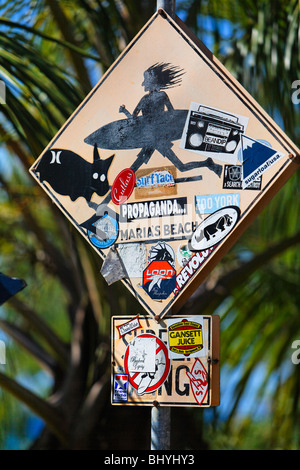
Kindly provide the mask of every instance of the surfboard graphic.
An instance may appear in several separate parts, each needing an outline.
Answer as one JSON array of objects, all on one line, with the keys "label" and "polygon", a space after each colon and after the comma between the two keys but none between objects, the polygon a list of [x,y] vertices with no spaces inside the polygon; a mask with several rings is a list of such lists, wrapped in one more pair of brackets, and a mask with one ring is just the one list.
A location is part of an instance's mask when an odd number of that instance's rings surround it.
[{"label": "surfboard graphic", "polygon": [[119,150],[138,149],[143,147],[150,148],[156,148],[160,146],[162,141],[167,142],[172,142],[181,138],[188,111],[186,110],[173,110],[171,111],[166,111],[162,114],[155,117],[155,119],[142,116],[131,117],[115,121],[107,124],[96,130],[84,139],[84,142],[93,146],[97,144],[98,148]]}]

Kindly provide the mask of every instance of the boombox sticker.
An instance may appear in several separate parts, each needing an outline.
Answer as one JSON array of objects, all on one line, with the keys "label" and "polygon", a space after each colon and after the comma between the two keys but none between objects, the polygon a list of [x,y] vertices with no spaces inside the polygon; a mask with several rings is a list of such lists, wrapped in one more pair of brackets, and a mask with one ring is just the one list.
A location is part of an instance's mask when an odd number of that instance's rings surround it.
[{"label": "boombox sticker", "polygon": [[212,157],[218,160],[231,164],[236,164],[238,160],[237,156],[238,152],[241,147],[241,137],[245,132],[248,122],[248,118],[222,110],[202,105],[198,103],[192,102],[187,117],[180,145],[181,148],[195,152],[208,157]]}]

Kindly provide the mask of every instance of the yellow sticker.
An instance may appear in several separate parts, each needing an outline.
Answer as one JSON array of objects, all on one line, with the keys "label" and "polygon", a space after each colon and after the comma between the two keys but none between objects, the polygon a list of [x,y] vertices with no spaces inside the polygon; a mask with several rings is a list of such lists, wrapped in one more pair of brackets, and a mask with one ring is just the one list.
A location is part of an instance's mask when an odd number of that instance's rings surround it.
[{"label": "yellow sticker", "polygon": [[169,326],[168,333],[169,348],[172,352],[180,354],[184,354],[184,356],[189,356],[189,355],[201,350],[203,347],[203,343],[202,328],[201,324],[184,319],[181,321],[173,324]]}]

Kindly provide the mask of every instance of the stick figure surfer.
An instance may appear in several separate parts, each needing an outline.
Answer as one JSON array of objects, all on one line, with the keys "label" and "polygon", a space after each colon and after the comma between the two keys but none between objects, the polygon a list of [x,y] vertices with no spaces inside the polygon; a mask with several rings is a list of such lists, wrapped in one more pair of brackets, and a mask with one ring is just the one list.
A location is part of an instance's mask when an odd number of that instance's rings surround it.
[{"label": "stick figure surfer", "polygon": [[198,161],[183,163],[175,154],[172,149],[172,141],[180,139],[182,134],[188,110],[175,110],[165,90],[180,85],[184,71],[178,67],[167,63],[156,63],[145,70],[142,85],[146,93],[141,99],[131,115],[124,105],[120,106],[119,111],[125,114],[127,118],[107,124],[89,135],[84,141],[91,145],[97,144],[99,148],[114,149],[141,149],[131,167],[134,172],[143,164],[147,163],[155,150],[167,157],[176,168],[182,172],[202,167],[206,167],[215,172],[220,178],[222,166],[214,163],[212,159],[208,158],[204,161]]}]

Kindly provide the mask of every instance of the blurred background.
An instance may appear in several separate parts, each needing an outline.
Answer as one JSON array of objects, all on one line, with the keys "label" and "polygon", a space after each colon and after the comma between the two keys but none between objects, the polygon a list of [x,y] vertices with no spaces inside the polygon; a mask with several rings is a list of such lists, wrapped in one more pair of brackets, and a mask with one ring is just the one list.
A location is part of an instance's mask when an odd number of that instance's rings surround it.
[{"label": "blurred background", "polygon": [[[18,0],[10,1],[0,0],[0,79],[5,85],[6,96],[0,105],[0,273],[26,281],[26,286],[0,306],[0,436],[0,449],[36,449],[150,449],[150,407],[111,407],[110,402],[110,317],[116,315],[140,313],[140,305],[120,282],[109,286],[100,274],[101,260],[28,173],[28,169],[111,64],[156,11],[156,0]],[[300,439],[300,326],[298,309],[300,304],[300,262],[299,173],[298,171],[275,197],[185,305],[185,313],[221,315],[221,406],[212,409],[171,408],[171,449],[189,450],[206,449],[298,449]],[[297,0],[212,0],[176,1],[176,13],[229,70],[296,144],[300,144],[300,50],[299,4]]]}]

